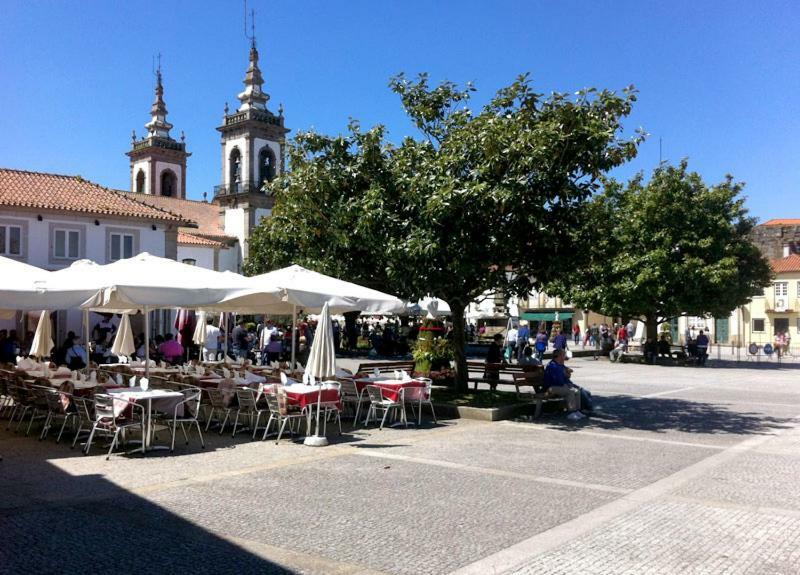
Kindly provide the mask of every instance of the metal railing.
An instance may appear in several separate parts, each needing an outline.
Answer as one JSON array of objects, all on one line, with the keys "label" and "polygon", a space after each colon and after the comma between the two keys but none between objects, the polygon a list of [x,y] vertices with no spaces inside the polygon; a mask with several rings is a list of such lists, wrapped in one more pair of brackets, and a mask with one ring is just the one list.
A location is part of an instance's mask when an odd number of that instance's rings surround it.
[{"label": "metal railing", "polygon": [[227,185],[219,185],[214,187],[214,197],[251,193],[267,193],[262,188],[263,185],[254,181],[250,180]]}]

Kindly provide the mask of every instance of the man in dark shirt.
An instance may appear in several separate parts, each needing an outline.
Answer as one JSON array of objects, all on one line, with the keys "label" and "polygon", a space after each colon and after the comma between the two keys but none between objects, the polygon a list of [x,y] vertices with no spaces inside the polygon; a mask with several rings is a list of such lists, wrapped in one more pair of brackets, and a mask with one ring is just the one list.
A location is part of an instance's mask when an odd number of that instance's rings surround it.
[{"label": "man in dark shirt", "polygon": [[249,339],[247,331],[244,326],[244,320],[240,318],[232,332],[232,340],[233,350],[238,360],[239,359],[247,359],[249,350]]},{"label": "man in dark shirt", "polygon": [[695,341],[697,352],[698,363],[701,365],[705,365],[706,360],[708,356],[709,339],[707,335],[705,335],[703,330],[700,330],[699,334]]}]

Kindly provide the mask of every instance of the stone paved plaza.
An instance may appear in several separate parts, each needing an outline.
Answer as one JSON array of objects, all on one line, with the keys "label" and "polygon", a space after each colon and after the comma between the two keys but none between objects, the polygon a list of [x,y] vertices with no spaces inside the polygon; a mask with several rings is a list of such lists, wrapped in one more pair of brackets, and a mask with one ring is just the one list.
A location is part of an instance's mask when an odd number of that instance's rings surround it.
[{"label": "stone paved plaza", "polygon": [[86,458],[64,446],[0,430],[0,533],[0,573],[120,573],[496,574],[800,574],[800,371],[794,366],[746,365],[698,368],[645,366],[574,359],[575,380],[594,391],[599,415],[577,424],[549,415],[536,422],[480,422],[455,419],[420,428],[348,431],[331,446],[320,450],[287,441],[279,444],[209,434],[207,450],[180,445],[173,456],[156,454],[146,458],[117,455],[106,461],[99,448]]}]

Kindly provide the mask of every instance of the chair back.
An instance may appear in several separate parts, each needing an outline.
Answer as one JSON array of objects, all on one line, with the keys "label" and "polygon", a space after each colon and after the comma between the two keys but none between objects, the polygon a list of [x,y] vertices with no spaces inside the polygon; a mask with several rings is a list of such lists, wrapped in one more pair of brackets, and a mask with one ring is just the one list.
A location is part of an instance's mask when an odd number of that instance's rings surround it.
[{"label": "chair back", "polygon": [[343,399],[351,399],[349,398],[359,399],[360,395],[357,389],[357,387],[354,381],[346,379],[342,379],[339,383],[340,383],[340,394]]},{"label": "chair back", "polygon": [[426,387],[422,386],[408,386],[402,388],[403,392],[403,397],[404,401],[419,401],[427,398],[427,392]]},{"label": "chair back", "polygon": [[185,397],[185,407],[192,418],[197,418],[200,412],[202,392],[199,388],[183,388],[181,391]]},{"label": "chair back", "polygon": [[97,421],[104,420],[108,420],[113,422],[116,418],[114,411],[114,398],[107,394],[96,394],[94,398],[95,414],[95,418]]},{"label": "chair back", "polygon": [[86,398],[76,396],[72,396],[72,401],[79,419],[83,422],[87,423],[93,421],[94,402]]},{"label": "chair back", "polygon": [[210,404],[213,408],[218,409],[228,409],[228,404],[226,401],[226,397],[222,390],[214,388],[206,388],[205,391],[208,395]]},{"label": "chair back", "polygon": [[265,396],[270,413],[278,416],[282,415],[278,398],[278,394],[267,394]]},{"label": "chair back", "polygon": [[247,388],[238,388],[236,391],[236,395],[239,405],[240,409],[247,411],[256,411],[256,404],[255,395],[251,389]]},{"label": "chair back", "polygon": [[367,385],[366,389],[371,403],[382,403],[384,398],[383,397],[383,393],[381,388],[373,385]]},{"label": "chair back", "polygon": [[30,388],[31,394],[31,401],[37,409],[48,410],[49,406],[46,393],[52,389],[52,388],[39,385],[35,385]]},{"label": "chair back", "polygon": [[56,413],[64,413],[69,404],[69,398],[67,393],[63,395],[67,395],[66,400],[66,405],[62,404],[62,393],[55,390],[46,390],[45,395],[49,411]]}]

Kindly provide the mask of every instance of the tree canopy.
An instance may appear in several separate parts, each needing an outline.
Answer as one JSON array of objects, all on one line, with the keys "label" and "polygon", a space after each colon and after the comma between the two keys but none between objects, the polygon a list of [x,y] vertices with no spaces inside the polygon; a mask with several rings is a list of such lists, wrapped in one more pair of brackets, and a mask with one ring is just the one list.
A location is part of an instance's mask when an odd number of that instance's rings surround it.
[{"label": "tree canopy", "polygon": [[399,145],[390,144],[381,125],[363,133],[356,122],[351,122],[347,135],[332,137],[311,133],[298,135],[289,153],[290,171],[274,185],[275,203],[272,217],[265,220],[251,237],[246,272],[255,273],[294,263],[413,299],[430,293],[447,301],[453,313],[457,383],[466,386],[463,312],[469,303],[489,290],[501,289],[509,293],[526,293],[532,286],[556,278],[581,246],[573,241],[571,231],[582,222],[582,206],[597,189],[602,175],[635,156],[641,134],[623,138],[621,120],[630,114],[636,95],[632,87],[621,92],[584,90],[572,95],[557,93],[545,96],[534,91],[527,76],[521,76],[475,112],[468,106],[474,87],[445,82],[431,88],[426,74],[411,80],[400,74],[389,83],[421,137],[406,137]]},{"label": "tree canopy", "polygon": [[648,182],[641,173],[624,185],[613,179],[606,180],[603,192],[586,205],[584,225],[576,231],[576,241],[586,242],[590,248],[583,254],[587,259],[568,266],[563,277],[546,285],[547,292],[562,296],[582,308],[595,310],[613,316],[645,318],[649,337],[655,337],[658,323],[684,314],[700,316],[725,316],[769,285],[771,273],[768,263],[752,243],[749,235],[756,221],[747,215],[742,194],[743,185],[729,176],[719,185],[708,187],[697,172],[688,172],[688,163],[685,159],[677,166],[664,164],[657,168]]}]

